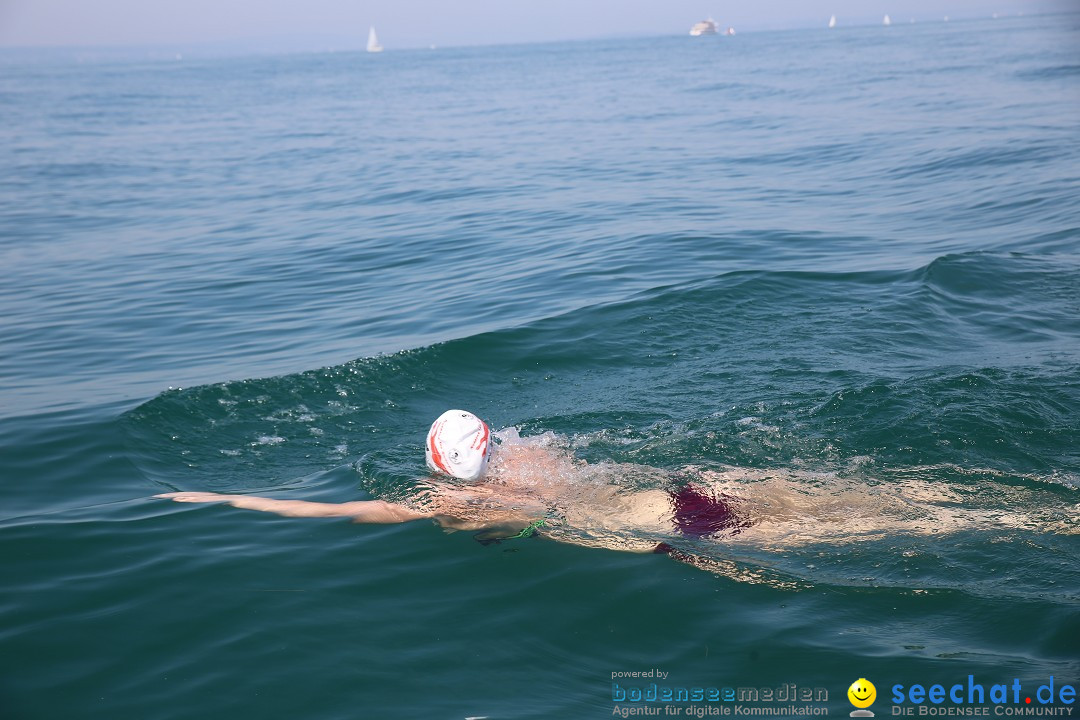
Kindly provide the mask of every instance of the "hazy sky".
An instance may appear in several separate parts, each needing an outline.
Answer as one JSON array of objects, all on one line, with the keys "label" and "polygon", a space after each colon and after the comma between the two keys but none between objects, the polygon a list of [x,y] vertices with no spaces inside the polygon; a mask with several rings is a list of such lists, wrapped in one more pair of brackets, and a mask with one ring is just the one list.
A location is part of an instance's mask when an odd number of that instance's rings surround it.
[{"label": "hazy sky", "polygon": [[835,13],[840,25],[879,22],[886,12],[897,22],[939,20],[946,14],[958,19],[1003,14],[1080,11],[1080,0],[763,0],[735,3],[712,0],[0,0],[0,45],[177,45],[206,43],[256,45],[263,42],[290,45],[336,45],[341,49],[361,46],[366,39],[368,25],[374,25],[387,49],[430,45],[458,45],[553,40],[622,35],[655,35],[685,33],[693,22],[711,15],[719,22],[746,31],[823,25]]}]

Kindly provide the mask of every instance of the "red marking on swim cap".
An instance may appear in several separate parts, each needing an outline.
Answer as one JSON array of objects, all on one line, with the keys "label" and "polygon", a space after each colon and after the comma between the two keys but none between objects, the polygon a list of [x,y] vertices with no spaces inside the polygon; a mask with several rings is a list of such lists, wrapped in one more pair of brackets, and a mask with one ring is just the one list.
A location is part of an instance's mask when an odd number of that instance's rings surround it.
[{"label": "red marking on swim cap", "polygon": [[445,463],[443,458],[436,445],[436,437],[441,429],[443,423],[437,422],[432,428],[429,434],[428,440],[433,462],[439,469],[448,474],[452,474]]},{"label": "red marking on swim cap", "polygon": [[483,430],[483,434],[479,438],[479,442],[474,447],[474,449],[484,451],[488,442],[490,432],[487,424],[480,420]]}]

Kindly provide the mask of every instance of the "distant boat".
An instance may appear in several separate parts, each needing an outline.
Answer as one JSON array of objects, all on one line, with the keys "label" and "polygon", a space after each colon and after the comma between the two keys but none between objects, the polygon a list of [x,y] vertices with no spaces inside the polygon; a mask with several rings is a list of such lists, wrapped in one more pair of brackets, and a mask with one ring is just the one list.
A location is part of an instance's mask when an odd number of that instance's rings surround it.
[{"label": "distant boat", "polygon": [[690,36],[714,35],[718,33],[718,27],[716,22],[711,18],[698,22],[693,25],[689,32]]},{"label": "distant boat", "polygon": [[835,28],[837,20],[835,15],[832,15],[829,20],[828,25],[829,28]]},{"label": "distant boat", "polygon": [[374,27],[370,27],[367,45],[367,52],[371,53],[375,53],[383,51],[383,46],[378,41]]},{"label": "distant boat", "polygon": [[890,26],[892,23],[890,18],[888,14],[884,15],[883,24],[885,26]]},{"label": "distant boat", "polygon": [[733,36],[736,34],[733,26],[729,26],[726,30],[724,34],[727,36]]}]

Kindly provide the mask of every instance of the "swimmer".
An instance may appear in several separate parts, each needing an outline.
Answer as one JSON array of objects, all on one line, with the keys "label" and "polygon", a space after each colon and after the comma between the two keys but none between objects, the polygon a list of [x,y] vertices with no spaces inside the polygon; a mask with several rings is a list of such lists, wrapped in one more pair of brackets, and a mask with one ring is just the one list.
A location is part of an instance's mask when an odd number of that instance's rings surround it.
[{"label": "swimmer", "polygon": [[[471,413],[453,409],[436,419],[428,433],[424,455],[433,475],[421,479],[401,498],[328,503],[203,492],[168,493],[156,496],[181,502],[220,503],[292,517],[347,517],[358,523],[400,523],[427,518],[448,531],[470,530],[481,543],[536,536],[578,545],[642,553],[661,553],[709,572],[751,582],[787,583],[755,568],[760,551],[773,551],[783,558],[799,547],[836,546],[904,536],[939,536],[963,531],[1042,530],[1073,535],[1080,532],[1071,498],[1064,505],[1051,493],[1041,493],[1039,503],[1019,497],[1020,489],[985,480],[975,495],[968,486],[912,477],[884,481],[796,469],[732,467],[700,468],[688,466],[674,472],[641,465],[577,460],[563,441],[551,433],[523,438],[511,427],[494,435],[483,421]],[[1010,508],[1001,508],[996,498],[1017,496]],[[985,502],[976,502],[973,495],[985,496]]]},{"label": "swimmer", "polygon": [[[387,524],[430,519],[445,529],[478,531],[476,538],[484,543],[538,534],[566,542],[628,551],[663,553],[698,566],[703,560],[675,548],[663,540],[680,536],[699,539],[733,536],[751,525],[740,498],[720,492],[694,480],[701,478],[692,468],[673,474],[657,469],[630,465],[591,465],[544,445],[525,442],[496,442],[487,424],[470,412],[451,409],[435,420],[428,433],[425,448],[426,464],[437,476],[426,479],[403,503],[380,500],[329,503],[204,492],[165,493],[154,497],[194,503],[223,502],[238,508],[270,512],[289,517],[347,517],[358,523]],[[646,478],[650,486],[664,485],[666,489],[634,489],[621,482],[627,477]]]}]

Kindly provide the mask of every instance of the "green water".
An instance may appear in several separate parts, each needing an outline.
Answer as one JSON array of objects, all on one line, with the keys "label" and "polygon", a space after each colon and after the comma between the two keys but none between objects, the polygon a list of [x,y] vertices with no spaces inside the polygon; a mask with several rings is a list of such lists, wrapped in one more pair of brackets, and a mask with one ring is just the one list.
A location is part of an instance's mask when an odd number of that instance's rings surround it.
[{"label": "green water", "polygon": [[[764,33],[689,45],[681,38],[402,53],[209,59],[173,63],[4,55],[0,105],[12,120],[0,133],[0,164],[15,169],[0,197],[0,542],[4,563],[0,616],[0,718],[608,718],[618,706],[612,673],[662,670],[670,687],[824,688],[829,716],[847,716],[847,686],[860,677],[877,684],[876,716],[892,715],[893,685],[1021,684],[1024,696],[1007,708],[1070,709],[1060,696],[1044,707],[1036,689],[1080,682],[1080,243],[1077,15],[811,33]],[[528,438],[547,437],[594,472],[620,462],[674,473],[688,464],[714,472],[775,513],[739,535],[720,539],[660,538],[710,561],[709,571],[662,556],[580,546],[541,536],[486,545],[425,522],[379,527],[155,500],[154,493],[203,490],[333,502],[407,495],[425,475],[422,440],[431,420],[455,406]],[[682,713],[737,703],[671,704]]]}]

